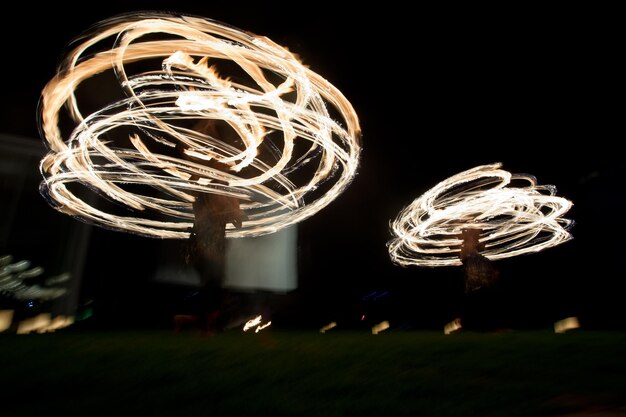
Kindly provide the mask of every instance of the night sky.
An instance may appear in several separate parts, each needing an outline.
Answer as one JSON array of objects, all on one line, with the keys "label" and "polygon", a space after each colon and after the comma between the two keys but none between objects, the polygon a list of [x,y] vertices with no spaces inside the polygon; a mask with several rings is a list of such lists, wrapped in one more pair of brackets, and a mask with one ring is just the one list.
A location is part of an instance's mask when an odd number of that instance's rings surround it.
[{"label": "night sky", "polygon": [[[52,76],[67,42],[94,23],[115,14],[137,10],[156,10],[189,13],[212,18],[269,38],[297,53],[307,65],[338,87],[354,105],[361,121],[363,150],[360,171],[347,191],[327,207],[299,225],[300,286],[289,309],[312,325],[342,314],[353,318],[363,310],[363,296],[388,292],[380,301],[397,317],[415,327],[440,326],[453,311],[457,302],[461,272],[459,268],[404,268],[391,264],[385,244],[390,238],[388,223],[404,206],[443,179],[477,165],[500,162],[508,172],[534,174],[540,183],[557,185],[558,194],[575,202],[567,217],[575,219],[574,240],[541,253],[496,262],[503,278],[494,309],[501,310],[511,326],[541,325],[569,315],[578,315],[588,327],[624,327],[625,227],[622,219],[626,208],[624,185],[626,158],[616,147],[623,138],[623,128],[617,129],[618,69],[617,28],[609,11],[574,9],[456,9],[449,6],[408,10],[393,2],[382,2],[378,8],[339,12],[330,5],[304,3],[309,12],[267,3],[250,6],[238,2],[128,1],[80,10],[80,20],[69,13],[18,6],[14,17],[24,23],[20,30],[0,28],[4,43],[2,132],[39,140],[35,117],[40,90]],[[155,254],[179,257],[180,242],[165,242],[94,228],[85,265],[84,295],[122,308],[153,306],[139,295],[149,287]],[[21,37],[32,30],[38,40]]]}]

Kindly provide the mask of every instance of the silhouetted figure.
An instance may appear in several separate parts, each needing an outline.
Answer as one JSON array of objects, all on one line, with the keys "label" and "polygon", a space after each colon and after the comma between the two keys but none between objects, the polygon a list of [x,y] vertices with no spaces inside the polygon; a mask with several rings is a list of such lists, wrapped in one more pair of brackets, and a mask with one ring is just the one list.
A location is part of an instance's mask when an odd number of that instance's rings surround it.
[{"label": "silhouetted figure", "polygon": [[498,280],[500,274],[491,261],[479,252],[485,249],[484,243],[479,241],[481,230],[477,228],[467,228],[462,230],[461,236],[463,241],[459,257],[463,265],[463,271],[465,294],[461,316],[462,326],[466,329],[485,330],[494,328],[499,318],[495,306],[497,302],[496,296],[493,292],[493,286]]},{"label": "silhouetted figure", "polygon": [[[206,322],[206,328],[209,333],[215,333],[220,309],[224,295],[223,283],[225,272],[226,242],[226,225],[231,222],[237,228],[242,227],[245,218],[238,199],[230,196],[211,193],[194,193],[195,200],[193,204],[194,220],[186,250],[186,262],[194,267],[199,274],[202,284],[201,294],[204,311],[198,312]],[[212,159],[208,161],[195,158],[185,154],[181,144],[179,151],[182,157],[224,172],[228,172],[228,166]],[[211,120],[199,123],[195,127],[196,131],[214,136],[220,134]],[[192,176],[189,181],[198,181],[198,176]]]},{"label": "silhouetted figure", "polygon": [[461,236],[463,241],[459,256],[463,265],[464,273],[465,292],[470,293],[479,289],[489,287],[495,283],[499,276],[499,272],[493,265],[491,261],[479,253],[485,249],[484,244],[479,241],[481,230],[476,228],[466,228],[462,230]]}]

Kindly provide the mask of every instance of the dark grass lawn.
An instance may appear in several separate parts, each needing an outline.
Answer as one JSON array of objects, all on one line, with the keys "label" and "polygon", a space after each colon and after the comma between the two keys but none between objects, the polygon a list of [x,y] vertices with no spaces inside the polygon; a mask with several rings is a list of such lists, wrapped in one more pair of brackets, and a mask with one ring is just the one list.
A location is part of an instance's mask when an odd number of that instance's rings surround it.
[{"label": "dark grass lawn", "polygon": [[0,416],[257,416],[540,416],[552,416],[583,411],[618,408],[626,405],[626,333],[580,331],[564,334],[537,331],[500,333],[463,333],[447,336],[439,333],[408,331],[382,333],[376,336],[363,332],[331,331],[325,334],[271,330],[257,334],[244,334],[232,331],[213,337],[190,332],[176,335],[171,332],[145,331],[105,332],[69,330],[52,334],[19,336],[12,334],[0,334]]}]

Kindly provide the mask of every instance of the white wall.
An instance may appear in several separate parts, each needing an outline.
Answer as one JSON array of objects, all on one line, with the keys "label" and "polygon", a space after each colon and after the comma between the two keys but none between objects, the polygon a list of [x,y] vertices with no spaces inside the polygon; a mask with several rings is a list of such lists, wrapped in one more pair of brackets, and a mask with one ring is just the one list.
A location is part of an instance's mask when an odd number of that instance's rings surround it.
[{"label": "white wall", "polygon": [[297,226],[293,225],[272,234],[249,238],[228,239],[226,253],[226,270],[225,287],[236,289],[251,290],[262,290],[280,292],[286,292],[297,288]]}]

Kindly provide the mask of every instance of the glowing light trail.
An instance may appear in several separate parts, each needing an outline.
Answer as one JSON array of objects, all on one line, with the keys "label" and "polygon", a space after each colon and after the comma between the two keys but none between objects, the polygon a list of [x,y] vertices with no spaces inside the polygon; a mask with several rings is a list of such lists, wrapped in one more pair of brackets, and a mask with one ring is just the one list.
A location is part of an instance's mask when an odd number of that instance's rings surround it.
[{"label": "glowing light trail", "polygon": [[260,314],[253,319],[248,320],[244,325],[243,330],[245,332],[251,328],[256,326],[260,325],[262,318]]},{"label": "glowing light trail", "polygon": [[337,324],[336,322],[332,322],[328,324],[323,326],[320,330],[320,333],[324,333],[329,330],[334,328],[338,325]]},{"label": "glowing light trail", "polygon": [[[116,17],[100,23],[79,39],[79,43],[64,59],[57,74],[43,89],[40,105],[40,130],[51,151],[39,165],[44,179],[41,190],[54,208],[82,220],[112,229],[161,238],[187,238],[193,222],[192,204],[197,193],[213,193],[238,198],[246,220],[241,228],[227,227],[227,237],[255,236],[270,233],[307,218],[327,205],[347,187],[356,173],[360,151],[360,128],[354,109],[338,89],[301,63],[291,52],[269,40],[205,18],[153,13],[136,13]],[[81,106],[81,97],[113,96],[115,91],[89,92],[87,80],[112,73],[117,77],[119,97],[100,103]],[[93,192],[128,210],[121,214],[98,204]],[[216,127],[220,134],[203,133],[194,127],[207,121]],[[68,124],[72,130],[64,135],[62,127]],[[227,169],[216,168],[214,162],[218,162]]]},{"label": "glowing light trail", "polygon": [[30,284],[28,281],[41,276],[44,272],[44,268],[37,266],[31,268],[31,262],[27,260],[13,262],[13,257],[10,255],[0,256],[0,296],[5,296],[14,298],[18,300],[51,300],[62,296],[67,293],[67,289],[60,287],[53,287],[52,285],[68,281],[70,278],[70,274],[62,274],[64,279],[60,279],[61,275],[46,279],[44,286],[37,284]]},{"label": "glowing light trail", "polygon": [[261,314],[252,319],[248,320],[244,325],[243,330],[245,332],[254,327],[256,327],[255,329],[255,333],[258,333],[259,331],[264,329],[270,326],[272,322],[270,321],[264,324],[261,324],[262,318]]},{"label": "glowing light trail", "polygon": [[381,332],[388,329],[390,326],[389,322],[387,321],[383,321],[373,326],[371,330],[372,334],[376,335]]},{"label": "glowing light trail", "polygon": [[257,333],[262,330],[270,326],[272,322],[270,321],[262,325],[257,326],[255,330],[255,333]]},{"label": "glowing light trail", "polygon": [[513,174],[501,169],[500,163],[475,167],[455,175],[436,185],[403,209],[390,226],[394,238],[388,242],[388,251],[393,262],[403,266],[413,265],[434,267],[439,266],[461,265],[459,254],[461,247],[461,230],[472,226],[481,230],[480,241],[485,243],[485,250],[480,253],[490,259],[495,260],[540,251],[571,239],[570,229],[574,221],[561,217],[572,207],[572,202],[556,195],[556,188],[551,185],[538,185],[535,177],[524,174]]}]

